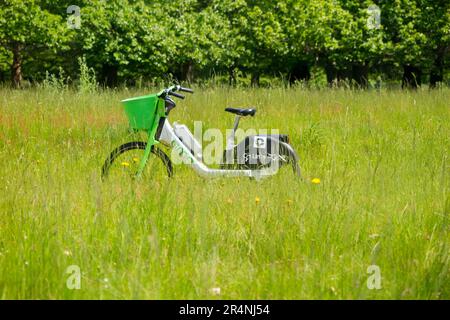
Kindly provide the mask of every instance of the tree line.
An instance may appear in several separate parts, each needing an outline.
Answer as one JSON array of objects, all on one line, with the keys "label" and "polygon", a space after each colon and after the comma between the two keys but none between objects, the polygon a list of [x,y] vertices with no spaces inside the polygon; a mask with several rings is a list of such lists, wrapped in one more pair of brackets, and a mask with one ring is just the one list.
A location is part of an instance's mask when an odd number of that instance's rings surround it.
[{"label": "tree line", "polygon": [[24,79],[30,82],[42,81],[48,73],[62,72],[74,80],[77,76],[77,57],[84,57],[88,65],[95,71],[98,81],[106,86],[114,87],[121,83],[133,84],[139,79],[151,80],[171,77],[180,81],[192,82],[219,74],[225,76],[230,84],[235,84],[239,75],[246,75],[254,86],[258,86],[262,76],[282,77],[290,82],[311,80],[313,70],[321,69],[329,85],[343,81],[365,89],[371,79],[389,79],[401,82],[402,86],[415,88],[426,81],[432,87],[448,80],[450,48],[450,0],[381,0],[377,1],[351,0],[137,0],[0,0],[0,82],[10,82],[18,88]]}]

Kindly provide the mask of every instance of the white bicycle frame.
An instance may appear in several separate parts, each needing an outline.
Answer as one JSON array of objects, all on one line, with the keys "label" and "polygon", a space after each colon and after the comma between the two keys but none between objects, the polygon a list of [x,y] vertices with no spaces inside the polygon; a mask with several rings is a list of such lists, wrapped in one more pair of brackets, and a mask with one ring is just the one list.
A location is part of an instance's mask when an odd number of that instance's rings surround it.
[{"label": "white bicycle frame", "polygon": [[[259,179],[273,175],[278,171],[279,165],[278,161],[272,162],[273,164],[267,168],[254,170],[246,169],[218,169],[210,168],[204,164],[203,160],[192,154],[190,149],[177,135],[170,122],[166,119],[160,136],[159,141],[170,146],[176,150],[181,157],[184,163],[190,165],[199,175],[208,178],[227,176],[225,177],[237,177],[241,176]],[[229,137],[227,137],[227,150],[234,148],[234,139],[236,130],[239,122],[240,116],[236,116],[236,117],[233,129]]]}]

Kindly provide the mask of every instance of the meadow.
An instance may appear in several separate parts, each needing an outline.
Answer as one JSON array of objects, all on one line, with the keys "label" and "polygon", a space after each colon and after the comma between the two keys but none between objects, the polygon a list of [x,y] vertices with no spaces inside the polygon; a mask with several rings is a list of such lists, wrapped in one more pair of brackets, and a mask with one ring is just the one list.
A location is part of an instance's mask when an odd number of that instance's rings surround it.
[{"label": "meadow", "polygon": [[[175,166],[173,178],[101,182],[99,170],[112,148],[130,140],[127,121],[120,104],[121,99],[159,90],[155,88],[108,90],[82,94],[74,91],[32,88],[23,90],[0,89],[0,299],[450,299],[449,260],[449,197],[450,89],[407,91],[308,90],[299,88],[198,88],[171,112],[171,121],[179,120],[191,127],[196,120],[203,121],[204,127],[226,129],[233,124],[233,116],[222,111],[227,106],[255,106],[258,110],[256,117],[241,119],[241,128],[274,128],[289,135],[300,157],[301,179],[285,174],[258,181],[241,178],[204,179],[182,166]],[[67,288],[68,266],[77,265],[81,272],[80,290]],[[369,288],[370,266],[380,268],[381,288]]]}]

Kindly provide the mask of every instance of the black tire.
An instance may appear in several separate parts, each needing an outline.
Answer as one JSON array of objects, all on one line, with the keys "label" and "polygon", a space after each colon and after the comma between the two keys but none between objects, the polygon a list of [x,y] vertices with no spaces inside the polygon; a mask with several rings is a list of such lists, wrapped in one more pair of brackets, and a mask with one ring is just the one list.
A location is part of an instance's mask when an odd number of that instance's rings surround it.
[{"label": "black tire", "polygon": [[293,155],[289,154],[289,158],[288,162],[292,165],[293,172],[295,176],[301,177],[301,172],[300,167],[298,163],[296,158]]},{"label": "black tire", "polygon": [[[109,171],[115,160],[121,155],[126,152],[134,150],[145,150],[147,143],[140,141],[132,141],[134,142],[129,142],[122,145],[113,150],[110,155],[106,160],[102,167],[101,175],[103,180],[108,177]],[[152,145],[151,152],[156,156],[161,159],[166,169],[168,177],[171,177],[173,174],[172,164],[170,158],[160,149]]]},{"label": "black tire", "polygon": [[290,145],[286,143],[280,143],[280,154],[285,155],[287,158],[286,164],[291,164],[292,166],[293,171],[294,175],[299,176],[300,178],[301,174],[300,167],[298,163],[298,156]]}]

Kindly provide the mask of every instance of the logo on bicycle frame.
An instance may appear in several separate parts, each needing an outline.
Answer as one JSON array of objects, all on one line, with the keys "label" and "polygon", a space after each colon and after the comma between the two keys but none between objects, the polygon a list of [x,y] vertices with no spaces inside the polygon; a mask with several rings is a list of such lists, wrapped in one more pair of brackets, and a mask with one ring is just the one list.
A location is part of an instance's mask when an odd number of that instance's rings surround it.
[{"label": "logo on bicycle frame", "polygon": [[261,137],[259,136],[255,138],[253,147],[255,148],[262,149],[266,148],[267,137]]},{"label": "logo on bicycle frame", "polygon": [[242,159],[243,157],[244,162],[250,162],[251,160],[255,160],[259,161],[263,163],[269,163],[269,162],[278,160],[283,161],[287,161],[286,157],[279,154],[274,153],[272,154],[269,153],[265,154],[245,153],[244,153]]}]

